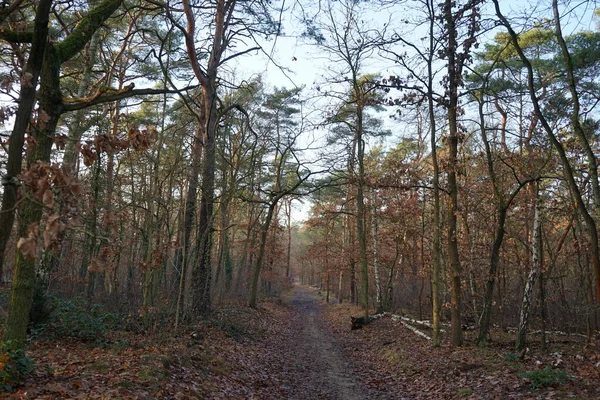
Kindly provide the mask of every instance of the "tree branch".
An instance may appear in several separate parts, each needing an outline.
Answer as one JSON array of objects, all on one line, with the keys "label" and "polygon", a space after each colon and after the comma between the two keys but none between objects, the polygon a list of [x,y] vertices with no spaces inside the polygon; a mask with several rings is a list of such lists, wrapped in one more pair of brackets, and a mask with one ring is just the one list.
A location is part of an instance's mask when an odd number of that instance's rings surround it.
[{"label": "tree branch", "polygon": [[88,11],[81,21],[77,25],[75,29],[61,42],[55,45],[60,62],[64,62],[70,59],[82,51],[85,46],[91,39],[94,34],[105,21],[121,6],[123,0],[105,0],[97,6]]},{"label": "tree branch", "polygon": [[149,88],[145,89],[133,89],[133,84],[121,90],[115,90],[110,92],[104,91],[100,91],[96,95],[86,98],[64,99],[64,112],[80,110],[91,106],[120,100],[136,96],[166,94],[172,94],[197,88],[199,86],[189,86],[183,89],[153,89]]},{"label": "tree branch", "polygon": [[7,30],[5,31],[0,31],[0,39],[8,42],[17,43],[31,43],[33,40],[33,35],[34,35],[33,31],[17,31]]}]

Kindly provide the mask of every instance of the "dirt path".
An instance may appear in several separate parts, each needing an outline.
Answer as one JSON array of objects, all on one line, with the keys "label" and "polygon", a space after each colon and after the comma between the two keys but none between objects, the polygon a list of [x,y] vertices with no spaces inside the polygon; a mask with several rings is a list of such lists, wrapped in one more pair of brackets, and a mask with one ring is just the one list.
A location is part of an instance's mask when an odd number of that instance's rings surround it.
[{"label": "dirt path", "polygon": [[266,387],[257,394],[256,398],[282,398],[300,400],[306,399],[351,400],[371,399],[379,397],[370,395],[366,388],[362,386],[355,371],[343,356],[341,345],[323,324],[319,317],[322,307],[313,289],[300,286],[296,286],[288,302],[291,307],[291,318],[285,331],[270,344],[275,347],[271,350],[278,355],[269,361],[272,365],[268,366],[265,372],[270,375],[272,382],[264,382],[269,386],[276,380],[281,392],[273,393],[273,387]]}]

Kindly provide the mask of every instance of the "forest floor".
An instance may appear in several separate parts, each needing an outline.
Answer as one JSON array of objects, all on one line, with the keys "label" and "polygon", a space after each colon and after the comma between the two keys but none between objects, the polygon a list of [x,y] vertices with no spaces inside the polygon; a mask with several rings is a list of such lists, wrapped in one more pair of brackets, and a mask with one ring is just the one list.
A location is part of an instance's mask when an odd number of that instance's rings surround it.
[{"label": "forest floor", "polygon": [[99,341],[83,341],[66,337],[34,340],[29,344],[28,353],[35,361],[35,369],[20,386],[11,391],[0,392],[0,399],[294,399],[540,399],[600,399],[600,353],[597,345],[585,346],[585,340],[579,336],[551,337],[550,350],[542,351],[533,336],[530,352],[521,360],[512,353],[512,336],[500,331],[493,331],[494,342],[483,350],[472,345],[473,333],[466,333],[466,346],[455,349],[444,342],[440,348],[433,349],[430,342],[389,317],[379,318],[360,330],[350,330],[350,315],[360,315],[360,310],[352,305],[326,303],[316,289],[298,286],[276,302],[263,302],[257,310],[241,306],[228,306],[217,311],[212,318],[178,332],[162,328],[150,333],[109,332]]}]

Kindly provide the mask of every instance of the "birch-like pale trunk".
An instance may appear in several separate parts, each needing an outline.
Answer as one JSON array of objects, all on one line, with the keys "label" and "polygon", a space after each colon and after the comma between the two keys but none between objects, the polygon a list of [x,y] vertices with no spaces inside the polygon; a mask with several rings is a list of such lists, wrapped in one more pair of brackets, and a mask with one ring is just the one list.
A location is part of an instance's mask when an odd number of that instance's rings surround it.
[{"label": "birch-like pale trunk", "polygon": [[517,332],[515,348],[516,352],[520,352],[525,348],[526,342],[526,332],[530,314],[535,283],[541,269],[542,259],[541,215],[541,200],[539,192],[539,185],[536,186],[536,198],[533,224],[532,249],[532,265],[527,277],[522,302],[520,314],[519,324]]}]

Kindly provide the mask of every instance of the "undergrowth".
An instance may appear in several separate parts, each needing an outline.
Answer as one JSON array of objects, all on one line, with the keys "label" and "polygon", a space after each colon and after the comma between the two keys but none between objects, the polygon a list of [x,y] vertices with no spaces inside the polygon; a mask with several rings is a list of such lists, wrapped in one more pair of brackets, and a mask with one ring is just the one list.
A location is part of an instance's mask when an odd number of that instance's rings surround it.
[{"label": "undergrowth", "polygon": [[534,389],[545,387],[550,387],[559,386],[565,383],[571,377],[567,371],[560,369],[554,369],[547,365],[543,370],[525,371],[518,375],[531,381],[531,387]]},{"label": "undergrowth", "polygon": [[5,390],[11,390],[14,386],[19,384],[25,376],[31,373],[35,364],[32,359],[26,355],[24,350],[19,346],[15,346],[9,341],[3,344],[0,350],[0,389]]},{"label": "undergrowth", "polygon": [[85,341],[102,342],[107,331],[116,327],[120,320],[119,316],[113,313],[108,312],[103,306],[96,304],[88,304],[84,299],[77,297],[70,299],[63,299],[49,295],[45,302],[45,307],[49,311],[40,322],[33,321],[33,326],[32,333],[36,336],[48,338],[67,337],[77,338]]}]

